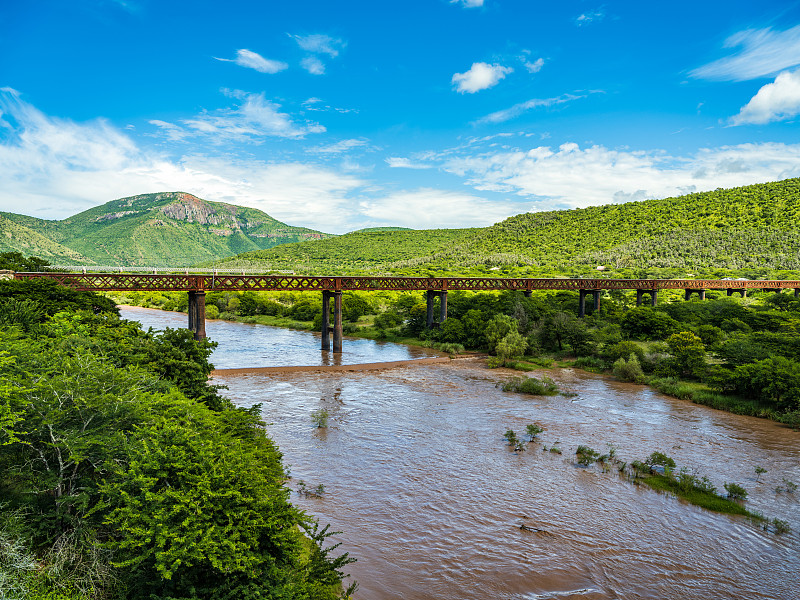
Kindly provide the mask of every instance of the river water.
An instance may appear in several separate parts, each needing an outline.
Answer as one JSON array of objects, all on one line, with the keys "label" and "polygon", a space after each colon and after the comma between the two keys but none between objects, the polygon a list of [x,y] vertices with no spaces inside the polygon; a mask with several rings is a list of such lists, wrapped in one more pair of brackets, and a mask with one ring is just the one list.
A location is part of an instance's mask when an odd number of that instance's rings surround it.
[{"label": "river water", "polygon": [[[359,561],[347,569],[360,584],[359,600],[767,599],[786,600],[800,598],[800,493],[777,492],[784,478],[800,484],[800,434],[770,421],[734,415],[664,396],[647,388],[571,369],[546,372],[575,396],[535,397],[502,392],[495,384],[517,374],[503,369],[488,370],[480,360],[464,359],[447,364],[361,372],[326,372],[216,377],[234,402],[245,407],[261,402],[271,437],[278,443],[291,470],[291,488],[325,486],[320,498],[293,493],[293,502],[342,533],[335,539]],[[630,482],[616,472],[575,466],[573,453],[580,443],[604,452],[611,443],[622,461],[641,460],[657,449],[674,458],[677,463],[708,477],[720,489],[728,481],[748,489],[747,508],[789,522],[794,531],[778,536],[741,517],[713,513]],[[267,366],[277,364],[320,364],[319,340],[313,334],[231,323],[209,322],[209,336],[221,342],[212,359],[218,367]],[[521,454],[511,451],[502,436],[510,427],[523,439],[525,425],[537,421],[546,431]],[[127,308],[122,314],[156,327],[183,325],[186,316]],[[255,336],[314,348],[294,363],[281,343],[250,353],[234,346],[248,345]],[[372,354],[368,343],[361,348],[363,362],[402,359],[405,348],[383,345]],[[317,430],[309,414],[322,407],[330,411],[329,427]],[[344,359],[358,345],[346,338]],[[236,362],[262,355],[271,362]],[[755,466],[768,470],[757,481]],[[542,450],[557,445],[562,455]]]}]

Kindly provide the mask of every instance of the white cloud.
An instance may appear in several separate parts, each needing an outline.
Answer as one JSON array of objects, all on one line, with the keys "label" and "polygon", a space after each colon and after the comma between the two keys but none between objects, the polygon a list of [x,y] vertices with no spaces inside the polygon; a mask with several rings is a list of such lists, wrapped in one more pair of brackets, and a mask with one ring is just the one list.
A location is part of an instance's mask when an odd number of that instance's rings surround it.
[{"label": "white cloud", "polygon": [[412,162],[410,159],[401,157],[388,157],[385,161],[389,167],[394,168],[424,169],[433,168],[433,165],[420,162]]},{"label": "white cloud", "polygon": [[705,190],[733,187],[800,176],[800,144],[746,144],[698,150],[693,156],[674,157],[660,151],[623,151],[594,146],[582,149],[575,143],[561,145],[555,151],[547,146],[504,152],[488,152],[478,155],[443,158],[438,165],[445,170],[465,178],[467,183],[479,190],[514,194],[535,200],[539,210],[561,207],[584,207],[645,198],[664,197]]},{"label": "white cloud", "polygon": [[246,49],[240,49],[236,51],[238,56],[234,59],[214,58],[217,60],[227,62],[233,62],[243,67],[250,68],[263,73],[275,74],[288,68],[287,63],[270,59],[267,59],[256,53]]},{"label": "white cloud", "polygon": [[605,13],[603,9],[599,7],[599,9],[579,15],[575,20],[575,24],[579,27],[587,25],[593,22],[601,21],[605,17]]},{"label": "white cloud", "polygon": [[534,108],[547,107],[562,104],[586,97],[586,95],[563,94],[562,96],[544,99],[532,99],[522,103],[517,104],[509,108],[491,113],[477,120],[475,124],[492,123],[500,123],[514,118]]},{"label": "white cloud", "polygon": [[300,125],[294,122],[289,114],[279,112],[280,106],[267,100],[263,93],[256,94],[233,90],[225,93],[241,102],[237,107],[204,112],[192,118],[181,120],[179,125],[158,120],[152,121],[169,139],[179,140],[191,137],[206,137],[213,143],[240,141],[255,143],[262,143],[267,137],[301,138],[308,134],[321,133],[326,130],[324,126],[311,122]]},{"label": "white cloud", "polygon": [[289,34],[298,44],[305,51],[317,54],[326,54],[333,58],[337,56],[342,48],[346,46],[345,41],[322,34],[315,34],[303,36]]},{"label": "white cloud", "polygon": [[526,59],[523,60],[523,63],[528,72],[533,73],[538,73],[543,68],[544,64],[544,58],[539,58],[532,62],[531,62]]},{"label": "white cloud", "polygon": [[417,228],[466,227],[486,226],[525,210],[515,203],[492,201],[473,195],[428,188],[422,188],[417,190],[398,192],[382,198],[368,200],[360,202],[360,210],[364,215],[382,223]]},{"label": "white cloud", "polygon": [[745,30],[728,37],[723,46],[727,48],[742,48],[738,53],[717,60],[691,71],[690,75],[696,78],[727,81],[743,81],[773,75],[783,70],[800,64],[800,25],[784,31],[774,31],[770,28]]},{"label": "white cloud", "polygon": [[454,74],[451,81],[459,93],[474,93],[487,88],[494,86],[508,74],[513,72],[512,67],[505,67],[498,64],[489,64],[481,62],[473,64],[467,72]]},{"label": "white cloud", "polygon": [[450,4],[460,4],[466,8],[471,8],[482,7],[484,3],[484,0],[450,0]]},{"label": "white cloud", "polygon": [[258,208],[285,222],[331,231],[343,232],[350,228],[351,213],[343,208],[350,202],[347,195],[366,184],[358,178],[314,165],[290,162],[281,164],[224,157],[184,156],[176,159],[141,148],[128,136],[100,119],[82,123],[49,117],[21,99],[14,90],[4,89],[0,95],[0,109],[11,128],[0,130],[0,210],[27,214],[50,219],[61,219],[112,199],[144,193],[182,190],[204,198]]},{"label": "white cloud", "polygon": [[304,57],[301,62],[301,66],[307,71],[312,74],[317,75],[321,75],[325,73],[325,65],[320,59],[315,56]]},{"label": "white cloud", "polygon": [[369,142],[365,139],[345,139],[333,144],[316,146],[305,150],[310,153],[325,154],[341,154],[349,151],[355,148],[366,146]]},{"label": "white cloud", "polygon": [[774,82],[763,86],[751,100],[741,109],[739,114],[730,119],[731,125],[756,124],[764,124],[774,121],[786,120],[800,114],[800,69],[793,72],[788,71],[779,74]]}]

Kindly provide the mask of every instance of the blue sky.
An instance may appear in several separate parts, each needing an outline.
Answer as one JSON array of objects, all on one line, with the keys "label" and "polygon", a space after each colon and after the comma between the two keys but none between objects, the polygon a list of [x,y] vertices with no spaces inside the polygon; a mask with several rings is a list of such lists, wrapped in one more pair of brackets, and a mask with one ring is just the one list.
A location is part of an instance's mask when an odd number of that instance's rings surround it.
[{"label": "blue sky", "polygon": [[671,3],[507,0],[303,1],[294,2],[129,0],[0,0],[0,209],[56,220],[115,198],[150,192],[182,190],[207,199],[256,207],[285,222],[338,233],[369,226],[396,225],[418,228],[484,226],[521,212],[590,206],[800,177],[800,2],[702,1]]}]

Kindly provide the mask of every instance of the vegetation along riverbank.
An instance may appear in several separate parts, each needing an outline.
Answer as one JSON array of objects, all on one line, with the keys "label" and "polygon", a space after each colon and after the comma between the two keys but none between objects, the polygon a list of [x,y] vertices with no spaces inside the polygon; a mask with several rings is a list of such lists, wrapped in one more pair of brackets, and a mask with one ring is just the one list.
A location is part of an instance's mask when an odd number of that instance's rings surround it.
[{"label": "vegetation along riverbank", "polygon": [[213,366],[207,360],[215,344],[209,341],[195,342],[189,330],[142,331],[137,324],[120,319],[113,301],[102,296],[67,290],[46,281],[0,281],[0,597],[37,600],[285,598],[312,600],[343,597],[341,568],[352,560],[347,555],[335,556],[328,529],[290,504],[281,452],[266,434],[259,407],[236,408],[207,380]]},{"label": "vegetation along riverbank", "polygon": [[[573,366],[594,372],[610,372],[621,380],[651,385],[666,394],[735,413],[773,419],[800,428],[800,301],[789,293],[757,292],[742,300],[709,291],[706,300],[684,301],[678,293],[666,294],[658,306],[635,306],[635,293],[610,291],[603,297],[600,310],[580,320],[577,316],[578,295],[570,292],[534,292],[530,299],[517,292],[490,293],[450,292],[448,300],[448,318],[432,330],[425,329],[426,307],[422,294],[391,292],[345,294],[343,300],[344,332],[349,335],[403,343],[424,344],[454,353],[466,349],[491,353],[489,365],[515,368],[523,371],[547,366]],[[320,331],[322,320],[322,295],[310,292],[208,292],[206,300],[208,317]],[[129,293],[111,296],[116,302],[169,310],[186,310],[186,294]]]}]

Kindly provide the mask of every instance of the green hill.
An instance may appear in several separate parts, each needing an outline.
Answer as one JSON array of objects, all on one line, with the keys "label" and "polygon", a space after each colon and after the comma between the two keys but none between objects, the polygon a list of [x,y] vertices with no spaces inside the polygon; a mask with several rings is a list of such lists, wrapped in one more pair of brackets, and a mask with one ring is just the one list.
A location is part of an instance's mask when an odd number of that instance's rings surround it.
[{"label": "green hill", "polygon": [[310,244],[292,244],[265,251],[248,253],[216,263],[221,266],[295,270],[299,272],[421,274],[513,274],[523,276],[586,276],[599,270],[617,277],[673,277],[691,273],[721,276],[731,271],[760,277],[769,272],[800,269],[800,178],[669,198],[571,210],[519,214],[487,228],[451,230],[356,232]]},{"label": "green hill", "polygon": [[122,198],[88,210],[61,221],[45,221],[22,215],[2,213],[6,220],[51,240],[55,245],[68,248],[76,256],[85,256],[84,262],[116,266],[187,266],[244,252],[264,249],[287,243],[326,238],[328,234],[301,227],[293,227],[276,220],[260,210],[204,200],[183,192],[168,192]]},{"label": "green hill", "polygon": [[30,228],[6,218],[4,213],[0,213],[0,252],[9,252],[16,251],[28,256],[38,256],[52,263],[59,262],[73,264],[91,264],[91,261],[79,253],[56,242],[50,238]]}]

